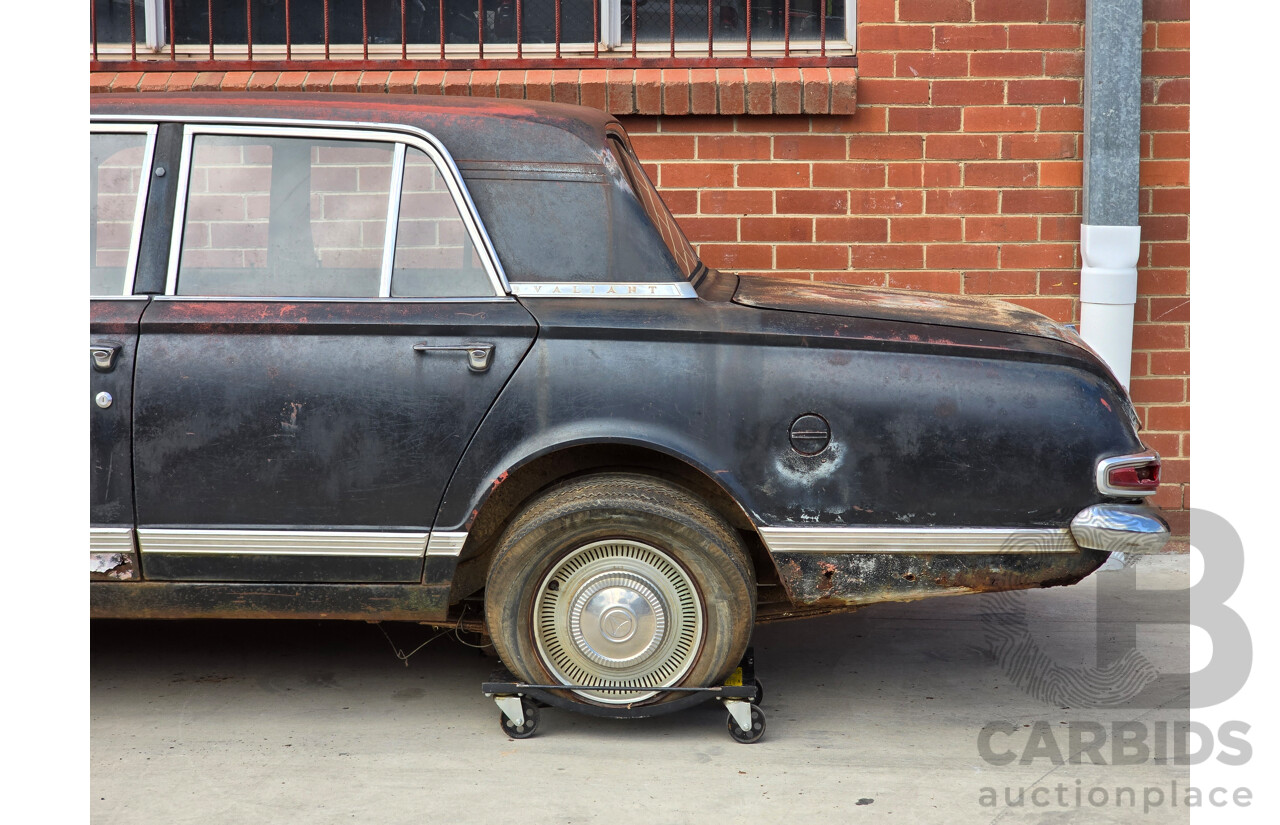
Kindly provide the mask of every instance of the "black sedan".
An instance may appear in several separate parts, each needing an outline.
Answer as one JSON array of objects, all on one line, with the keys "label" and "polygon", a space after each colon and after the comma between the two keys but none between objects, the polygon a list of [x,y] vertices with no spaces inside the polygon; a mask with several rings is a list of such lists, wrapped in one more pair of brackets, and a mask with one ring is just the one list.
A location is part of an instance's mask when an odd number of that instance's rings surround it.
[{"label": "black sedan", "polygon": [[562,105],[432,98],[188,94],[96,98],[91,117],[91,574],[95,617],[290,617],[459,623],[485,632],[519,680],[579,687],[568,698],[602,708],[671,702],[674,687],[718,685],[742,659],[755,622],[937,595],[1075,583],[1115,551],[1159,548],[1169,529],[1143,501],[1158,485],[1159,457],[1142,444],[1130,399],[1106,367],[1073,332],[1021,307],[967,298],[737,276],[705,267],[661,201],[617,121],[598,111]]}]

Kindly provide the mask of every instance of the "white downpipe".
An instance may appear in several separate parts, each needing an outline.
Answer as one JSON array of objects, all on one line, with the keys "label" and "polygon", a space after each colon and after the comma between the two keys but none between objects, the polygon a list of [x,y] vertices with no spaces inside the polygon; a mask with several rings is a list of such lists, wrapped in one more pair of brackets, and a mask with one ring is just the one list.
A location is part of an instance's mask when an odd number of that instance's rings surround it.
[{"label": "white downpipe", "polygon": [[1134,314],[1137,295],[1137,265],[1140,248],[1140,226],[1099,226],[1081,225],[1081,335],[1101,356],[1126,390],[1130,384]]}]

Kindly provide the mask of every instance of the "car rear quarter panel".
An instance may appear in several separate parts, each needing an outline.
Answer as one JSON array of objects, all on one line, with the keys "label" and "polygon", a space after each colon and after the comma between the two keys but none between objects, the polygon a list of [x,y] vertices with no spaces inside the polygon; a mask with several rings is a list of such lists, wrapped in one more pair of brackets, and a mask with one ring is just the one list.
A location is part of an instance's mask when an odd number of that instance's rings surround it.
[{"label": "car rear quarter panel", "polygon": [[[490,412],[459,465],[436,520],[436,530],[467,530],[496,480],[535,457],[574,443],[641,443],[684,460],[733,494],[757,526],[847,525],[1028,527],[1065,525],[1081,509],[1102,499],[1093,486],[1093,468],[1098,457],[1141,449],[1117,386],[1087,355],[1067,344],[1029,336],[757,309],[713,300],[530,299],[525,302],[540,323],[539,338]],[[819,413],[831,424],[832,442],[817,456],[802,456],[790,446],[789,428],[798,415]]]}]

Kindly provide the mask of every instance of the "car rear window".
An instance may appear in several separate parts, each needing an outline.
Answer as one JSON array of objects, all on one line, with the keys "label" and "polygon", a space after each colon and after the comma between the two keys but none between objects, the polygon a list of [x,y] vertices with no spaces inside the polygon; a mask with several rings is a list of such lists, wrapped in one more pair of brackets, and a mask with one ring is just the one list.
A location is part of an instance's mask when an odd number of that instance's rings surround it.
[{"label": "car rear window", "polygon": [[623,169],[634,194],[641,204],[686,278],[691,276],[699,264],[698,257],[636,157],[627,145],[614,135],[610,135],[609,145],[611,154]]}]

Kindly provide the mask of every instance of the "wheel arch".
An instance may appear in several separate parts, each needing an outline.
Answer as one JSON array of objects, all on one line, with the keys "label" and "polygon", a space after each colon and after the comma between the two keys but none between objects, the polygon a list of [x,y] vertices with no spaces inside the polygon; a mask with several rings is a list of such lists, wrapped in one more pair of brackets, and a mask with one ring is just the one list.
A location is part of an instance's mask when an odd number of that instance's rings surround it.
[{"label": "wheel arch", "polygon": [[636,472],[672,482],[702,500],[740,533],[750,552],[755,571],[773,573],[773,565],[756,529],[758,523],[724,475],[708,468],[685,453],[646,440],[612,438],[590,438],[531,450],[493,473],[489,481],[474,493],[470,516],[465,525],[467,540],[452,581],[450,603],[455,603],[482,589],[498,538],[521,508],[548,488],[574,478],[606,472]]}]

